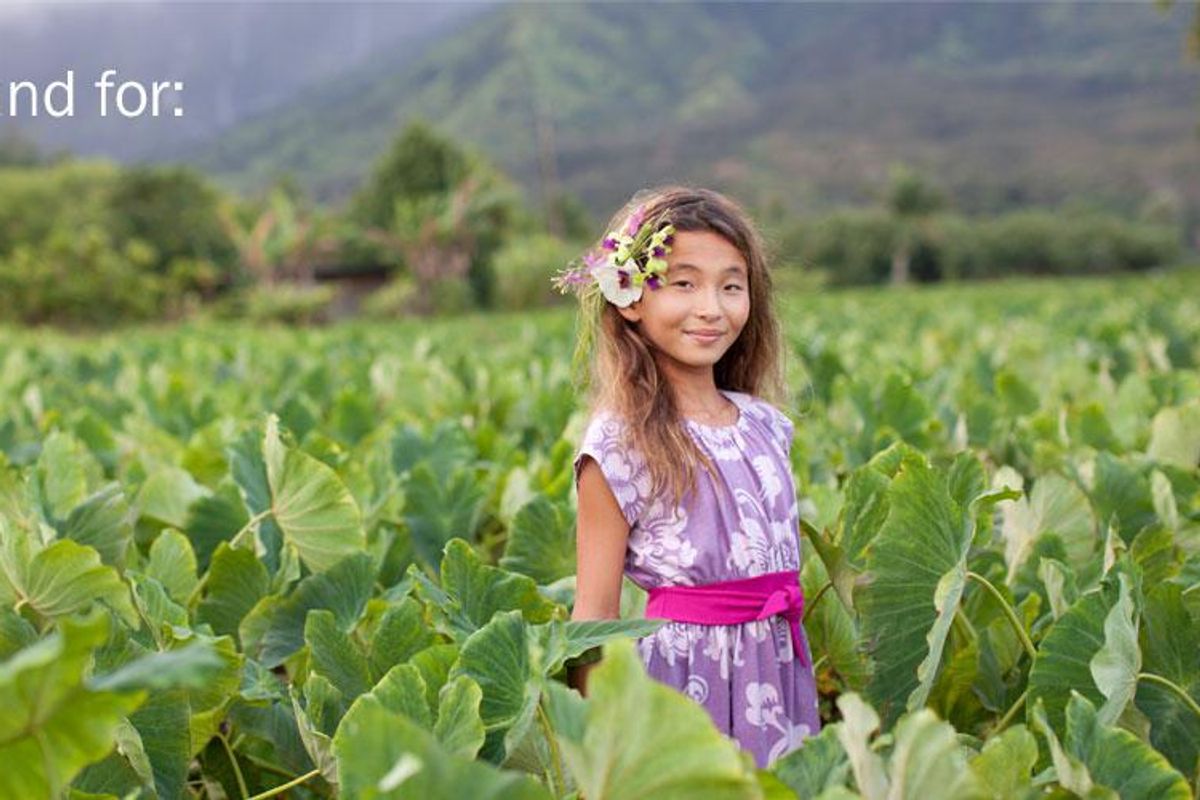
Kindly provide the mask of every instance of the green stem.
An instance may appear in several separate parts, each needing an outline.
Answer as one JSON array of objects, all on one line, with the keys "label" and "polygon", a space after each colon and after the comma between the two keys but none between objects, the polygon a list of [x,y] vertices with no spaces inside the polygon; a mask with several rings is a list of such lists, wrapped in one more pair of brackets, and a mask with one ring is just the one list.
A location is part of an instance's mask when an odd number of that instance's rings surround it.
[{"label": "green stem", "polygon": [[246,800],[266,800],[300,784],[320,774],[320,769],[314,769],[309,772],[294,779],[284,784],[248,798]]},{"label": "green stem", "polygon": [[1008,709],[995,726],[988,734],[988,738],[1006,728],[1018,711],[1024,704],[1027,698],[1028,692],[1028,688],[1026,688],[1017,699],[1012,706]]},{"label": "green stem", "polygon": [[249,796],[249,792],[236,757],[226,737],[222,733],[217,732],[216,736],[222,744],[232,767],[238,784],[240,795],[243,799]]},{"label": "green stem", "polygon": [[251,529],[265,518],[272,514],[272,509],[268,508],[262,512],[254,515],[248,521],[231,539],[229,545],[231,547],[236,547],[240,545],[242,539]]},{"label": "green stem", "polygon": [[1195,715],[1200,720],[1200,707],[1192,697],[1178,685],[1167,678],[1153,673],[1147,673],[1141,672],[1136,675],[1138,680],[1145,680],[1149,682],[1157,684],[1174,692]]},{"label": "green stem", "polygon": [[967,577],[975,580],[984,586],[1000,604],[1028,655],[1033,660],[1036,656],[1036,650],[1033,644],[1012,607],[991,582],[981,575],[972,571],[967,571]]},{"label": "green stem", "polygon": [[814,662],[813,667],[813,671],[814,675],[818,672],[820,667],[828,660],[828,653],[822,655]]},{"label": "green stem", "polygon": [[555,735],[540,699],[537,706],[538,719],[549,746],[554,770],[551,789],[552,794],[557,797],[560,793],[560,788],[565,791],[565,781],[560,753]]},{"label": "green stem", "polygon": [[807,621],[809,615],[816,606],[827,591],[833,587],[833,582],[829,581],[818,591],[811,603],[807,604],[804,613],[802,622]]}]

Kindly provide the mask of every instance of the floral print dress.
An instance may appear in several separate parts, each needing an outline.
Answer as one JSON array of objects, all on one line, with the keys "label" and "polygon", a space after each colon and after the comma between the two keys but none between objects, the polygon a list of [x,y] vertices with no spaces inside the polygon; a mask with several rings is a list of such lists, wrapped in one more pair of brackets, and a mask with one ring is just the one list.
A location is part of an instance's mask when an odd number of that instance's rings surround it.
[{"label": "floral print dress", "polygon": [[[697,486],[687,493],[675,519],[668,498],[650,496],[650,478],[644,461],[622,444],[622,421],[604,410],[591,418],[574,459],[576,486],[585,455],[596,460],[630,527],[624,574],[644,589],[665,585],[699,585],[800,568],[799,513],[789,457],[794,424],[766,400],[744,393],[721,390],[739,408],[739,418],[733,425],[713,426],[688,419],[683,422],[700,448],[708,454],[722,479],[718,486],[702,466],[697,469]],[[731,625],[667,622],[655,633],[638,640],[638,648],[649,675],[703,704],[719,729],[753,754],[757,765],[763,768],[820,730],[814,672],[795,658],[789,624],[780,615],[764,620]],[[801,628],[809,664],[813,663],[807,639]]]}]

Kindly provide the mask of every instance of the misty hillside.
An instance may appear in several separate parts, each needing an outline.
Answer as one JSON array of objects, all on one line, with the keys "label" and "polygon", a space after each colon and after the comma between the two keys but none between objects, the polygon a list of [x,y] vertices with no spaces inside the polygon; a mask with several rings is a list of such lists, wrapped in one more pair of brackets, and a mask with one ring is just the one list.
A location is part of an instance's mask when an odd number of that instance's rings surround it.
[{"label": "misty hillside", "polygon": [[[422,45],[487,7],[486,3],[268,3],[239,0],[235,2],[144,2],[0,6],[0,81],[31,80],[41,85],[64,78],[68,68],[75,72],[77,106],[74,119],[0,119],[0,130],[16,125],[45,149],[130,159],[212,136],[250,116],[292,99],[300,88],[371,62],[373,70],[396,71],[421,52]],[[99,119],[90,84],[105,68],[117,69],[119,76],[147,83],[157,80],[184,81],[184,117],[145,120]]]},{"label": "misty hillside", "polygon": [[[1200,68],[1182,58],[1189,7],[1164,13],[1150,4],[698,4],[571,4],[502,5],[474,17],[403,67],[376,64],[303,92],[293,101],[223,135],[207,146],[173,151],[243,189],[259,186],[285,170],[329,201],[349,193],[405,119],[425,115],[444,131],[478,146],[518,178],[537,200],[541,184],[559,185],[601,211],[639,185],[665,179],[699,180],[798,210],[871,200],[895,158],[929,170],[968,211],[1028,202],[1055,203],[1083,193],[1102,204],[1131,210],[1150,195],[1183,197],[1200,206],[1200,152],[1196,137]],[[539,169],[538,141],[547,155],[552,170]]]}]

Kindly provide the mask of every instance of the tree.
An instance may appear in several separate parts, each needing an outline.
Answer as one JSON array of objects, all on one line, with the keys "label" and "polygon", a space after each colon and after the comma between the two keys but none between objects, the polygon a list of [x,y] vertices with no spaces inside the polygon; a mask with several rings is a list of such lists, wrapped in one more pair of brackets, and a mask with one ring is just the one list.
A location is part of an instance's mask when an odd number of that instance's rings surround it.
[{"label": "tree", "polygon": [[[468,280],[476,305],[491,306],[493,292],[491,260],[505,238],[518,210],[518,196],[511,182],[482,157],[461,147],[420,120],[410,123],[396,139],[351,203],[350,217],[370,229],[370,237],[385,248],[385,253],[411,271],[415,279],[423,284],[440,280]],[[431,311],[432,285],[418,286],[418,306]]]},{"label": "tree", "polygon": [[897,234],[892,256],[891,282],[894,286],[908,283],[913,249],[928,217],[943,206],[944,201],[942,195],[922,177],[903,164],[892,165],[886,199],[886,205],[893,218]]}]

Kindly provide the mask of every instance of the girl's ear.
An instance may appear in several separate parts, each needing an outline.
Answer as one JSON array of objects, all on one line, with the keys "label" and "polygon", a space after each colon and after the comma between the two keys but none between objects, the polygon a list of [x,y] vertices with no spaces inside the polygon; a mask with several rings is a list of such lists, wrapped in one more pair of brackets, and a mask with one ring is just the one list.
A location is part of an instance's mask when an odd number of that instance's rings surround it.
[{"label": "girl's ear", "polygon": [[617,307],[619,313],[628,321],[635,323],[641,321],[641,301],[640,299],[626,307]]}]

